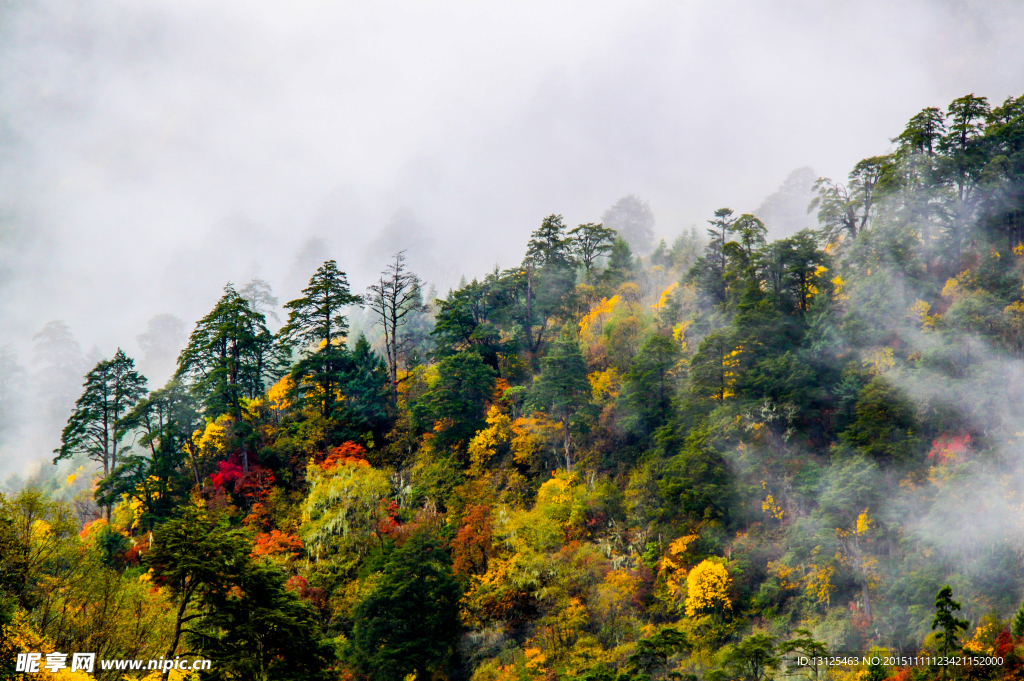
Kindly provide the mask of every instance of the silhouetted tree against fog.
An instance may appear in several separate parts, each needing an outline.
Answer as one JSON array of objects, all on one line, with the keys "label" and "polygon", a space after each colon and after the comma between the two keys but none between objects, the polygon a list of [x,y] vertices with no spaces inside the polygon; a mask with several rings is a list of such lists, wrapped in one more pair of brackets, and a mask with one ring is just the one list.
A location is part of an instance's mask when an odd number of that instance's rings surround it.
[{"label": "silhouetted tree against fog", "polygon": [[253,310],[272,318],[276,321],[281,321],[276,311],[278,304],[278,298],[273,295],[273,290],[269,283],[259,278],[254,278],[239,289],[239,295],[246,299]]},{"label": "silhouetted tree against fog", "polygon": [[416,274],[406,269],[404,251],[400,251],[394,255],[394,259],[379,276],[378,282],[368,288],[367,303],[383,331],[386,359],[390,376],[392,397],[393,401],[397,401],[398,371],[399,358],[411,341],[400,329],[408,324],[414,314],[424,311],[425,307],[422,300],[422,283]]},{"label": "silhouetted tree against fog", "polygon": [[631,194],[620,199],[610,208],[603,213],[601,222],[606,227],[614,230],[628,242],[632,250],[639,255],[646,255],[652,250],[654,243],[653,237],[654,217],[648,203]]},{"label": "silhouetted tree against fog", "polygon": [[11,349],[7,346],[0,348],[0,444],[4,441],[15,426],[16,416],[19,412],[19,397],[23,390],[26,371],[17,361],[17,357]]},{"label": "silhouetted tree against fog", "polygon": [[151,318],[148,322],[146,331],[136,337],[137,342],[143,353],[143,357],[140,363],[140,368],[152,377],[162,375],[166,369],[173,370],[177,356],[187,340],[185,332],[185,323],[175,315],[169,314],[159,314]]},{"label": "silhouetted tree against fog", "polygon": [[73,336],[70,329],[63,321],[57,320],[47,323],[41,331],[34,336],[33,364],[39,367],[32,377],[39,400],[42,404],[48,431],[55,430],[59,431],[74,406],[75,397],[86,369],[80,346]]}]

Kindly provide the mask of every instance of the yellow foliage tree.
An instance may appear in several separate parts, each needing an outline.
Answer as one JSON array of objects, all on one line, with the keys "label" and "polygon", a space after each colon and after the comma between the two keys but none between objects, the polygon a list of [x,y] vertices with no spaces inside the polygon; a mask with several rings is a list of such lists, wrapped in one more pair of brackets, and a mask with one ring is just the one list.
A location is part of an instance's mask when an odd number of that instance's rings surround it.
[{"label": "yellow foliage tree", "polygon": [[728,593],[731,583],[731,578],[726,567],[720,563],[709,560],[704,560],[692,569],[686,577],[687,593],[685,604],[685,611],[687,616],[693,616],[703,611],[710,610],[731,610],[732,605]]}]

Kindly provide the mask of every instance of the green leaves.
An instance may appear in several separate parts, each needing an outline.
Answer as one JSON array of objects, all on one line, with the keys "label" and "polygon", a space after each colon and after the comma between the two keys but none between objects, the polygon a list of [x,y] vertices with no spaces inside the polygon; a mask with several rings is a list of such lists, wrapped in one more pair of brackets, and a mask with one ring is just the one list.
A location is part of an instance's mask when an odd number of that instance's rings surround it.
[{"label": "green leaves", "polygon": [[134,370],[134,361],[119,348],[112,359],[100,361],[87,375],[83,393],[76,402],[75,409],[62,433],[61,446],[55,452],[54,462],[82,453],[102,465],[104,477],[116,468],[122,451],[121,442],[127,433],[126,423],[121,421],[145,394],[146,378]]},{"label": "green leaves", "polygon": [[203,402],[209,417],[227,413],[239,417],[242,397],[251,399],[263,393],[265,378],[275,372],[276,366],[273,338],[266,327],[264,315],[253,310],[247,301],[229,284],[213,310],[198,322],[178,360],[178,366],[175,376],[191,387]]},{"label": "green leaves", "polygon": [[375,681],[400,681],[413,672],[419,681],[428,681],[433,673],[442,672],[454,652],[460,630],[457,609],[461,591],[451,571],[450,559],[437,540],[424,531],[413,536],[390,556],[371,593],[361,600],[355,608],[355,626],[352,644],[352,655],[357,665]]},{"label": "green leaves", "polygon": [[306,288],[302,290],[303,296],[287,303],[283,306],[290,311],[288,321],[279,333],[279,337],[289,346],[297,345],[306,352],[316,352],[330,349],[334,344],[344,341],[348,329],[347,321],[340,311],[353,304],[362,303],[362,298],[350,292],[346,273],[339,271],[335,260],[329,260],[317,269]]}]

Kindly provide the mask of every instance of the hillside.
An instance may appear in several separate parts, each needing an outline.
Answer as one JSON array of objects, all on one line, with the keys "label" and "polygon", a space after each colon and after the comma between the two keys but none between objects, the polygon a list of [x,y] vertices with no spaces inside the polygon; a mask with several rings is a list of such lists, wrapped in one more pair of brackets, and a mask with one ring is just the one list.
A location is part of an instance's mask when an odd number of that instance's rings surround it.
[{"label": "hillside", "polygon": [[[194,326],[171,382],[152,387],[121,350],[90,370],[52,466],[0,501],[0,617],[4,666],[20,652],[92,651],[102,658],[199,658],[212,660],[211,679],[597,679],[687,678],[715,680],[825,675],[825,669],[789,668],[795,656],[822,654],[942,655],[962,650],[1005,658],[1003,666],[880,665],[827,672],[869,678],[1012,678],[1024,666],[1024,439],[1024,96],[996,105],[972,94],[913,116],[888,155],[864,159],[842,181],[820,178],[804,231],[771,242],[759,217],[723,208],[708,218],[709,230],[653,245],[645,204],[627,196],[602,224],[570,225],[553,213],[533,232],[521,264],[478,278],[434,300],[398,253],[368,292],[351,291],[341,261],[320,265],[276,334],[267,328],[270,290],[227,286],[217,305]],[[366,334],[348,334],[347,313],[359,304],[377,324]],[[3,667],[0,678],[34,678]]]}]

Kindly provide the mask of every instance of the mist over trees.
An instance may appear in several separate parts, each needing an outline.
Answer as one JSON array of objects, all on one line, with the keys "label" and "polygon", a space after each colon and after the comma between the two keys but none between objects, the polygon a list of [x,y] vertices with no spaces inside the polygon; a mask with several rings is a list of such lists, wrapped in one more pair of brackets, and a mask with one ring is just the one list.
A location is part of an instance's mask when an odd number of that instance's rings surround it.
[{"label": "mist over trees", "polygon": [[[797,657],[855,652],[928,658],[921,664],[866,663],[842,672],[870,679],[1015,679],[1024,668],[1024,542],[1022,536],[1024,324],[1024,96],[996,103],[971,94],[912,116],[888,153],[859,160],[844,178],[815,177],[800,168],[753,214],[721,207],[696,226],[655,244],[651,208],[630,194],[594,222],[571,226],[560,213],[538,216],[521,259],[435,296],[399,250],[362,296],[352,293],[344,265],[314,238],[293,265],[298,294],[280,306],[288,318],[272,331],[278,296],[264,280],[230,284],[186,336],[177,317],[157,315],[138,339],[143,367],[164,367],[176,347],[173,375],[158,388],[124,351],[86,359],[67,324],[49,321],[37,336],[31,368],[0,352],[0,419],[36,409],[59,437],[55,463],[0,495],[0,652],[6,659],[37,650],[98,650],[103,658],[211,658],[217,678],[592,680],[821,678],[825,669],[798,666]],[[938,665],[935,656],[1001,657],[1001,665]]]}]

